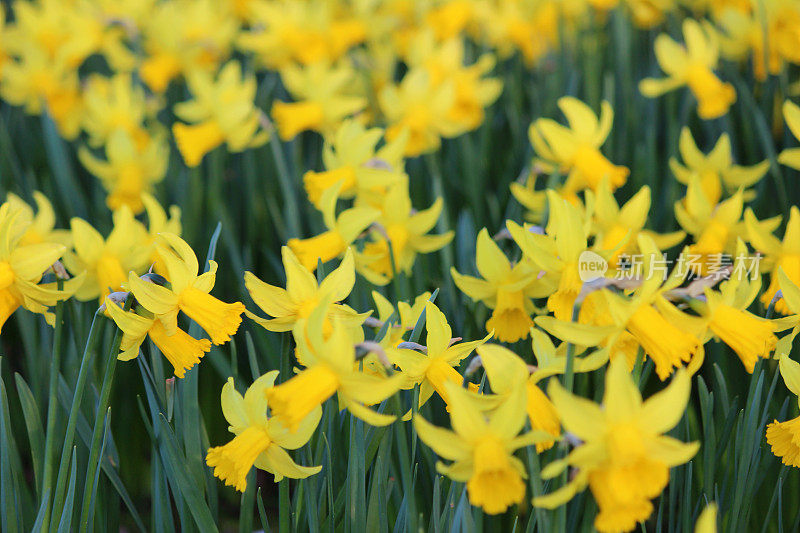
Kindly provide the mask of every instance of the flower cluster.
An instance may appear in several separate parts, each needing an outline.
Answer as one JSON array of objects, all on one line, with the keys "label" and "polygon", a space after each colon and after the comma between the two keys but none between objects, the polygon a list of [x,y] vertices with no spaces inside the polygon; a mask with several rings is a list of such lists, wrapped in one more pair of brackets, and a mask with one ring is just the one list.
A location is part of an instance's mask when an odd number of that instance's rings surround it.
[{"label": "flower cluster", "polygon": [[[245,389],[231,376],[221,390],[221,409],[234,438],[207,450],[205,462],[224,483],[244,492],[253,466],[282,478],[302,479],[321,472],[321,465],[297,464],[290,453],[314,439],[325,411],[334,408],[370,426],[406,425],[437,457],[436,472],[465,487],[469,503],[492,515],[521,504],[557,509],[588,488],[598,507],[593,526],[600,532],[632,531],[654,513],[653,503],[670,483],[670,469],[691,461],[701,444],[668,435],[682,420],[709,343],[725,344],[734,366],[752,375],[762,360],[776,359],[787,389],[800,396],[800,365],[789,356],[800,327],[800,207],[788,204],[784,214],[759,219],[753,208],[768,174],[800,169],[800,107],[791,100],[795,86],[769,94],[775,119],[759,133],[766,143],[740,155],[730,134],[715,135],[706,151],[700,139],[754,95],[743,93],[734,69],[751,69],[757,81],[795,71],[800,61],[800,1],[770,0],[760,3],[657,0],[446,0],[429,2],[320,0],[145,0],[101,1],[17,0],[0,13],[0,99],[52,125],[105,190],[110,223],[73,217],[63,229],[47,196],[31,193],[35,206],[11,193],[0,206],[0,330],[19,308],[42,315],[51,327],[63,301],[96,302],[121,333],[118,359],[126,362],[152,350],[165,356],[179,380],[235,336],[244,322],[285,338],[284,373],[271,369]],[[460,260],[444,274],[453,299],[484,331],[471,332],[432,292],[412,295],[402,289],[413,275],[433,277],[422,255],[448,250],[454,235],[436,153],[449,149],[449,140],[492,125],[492,109],[504,105],[503,91],[526,84],[521,69],[544,66],[564,46],[612,15],[654,32],[653,53],[661,72],[637,72],[635,95],[649,106],[671,105],[681,93],[686,119],[665,142],[670,175],[662,192],[642,184],[642,165],[620,156],[619,144],[636,141],[616,138],[612,102],[563,96],[522,125],[518,138],[532,157],[521,178],[501,188],[517,201],[495,218],[498,227],[481,228],[459,242]],[[199,181],[206,156],[271,149],[277,167],[285,166],[285,143],[294,148],[306,141],[321,149],[309,161],[297,156],[296,182],[282,175],[285,196],[301,188],[312,216],[291,229],[279,252],[285,283],[268,279],[268,272],[235,272],[244,299],[216,280],[218,263],[201,264],[182,229],[180,209],[155,200],[171,168]],[[784,464],[800,468],[800,417],[768,425],[765,439]],[[643,399],[642,368],[655,371],[657,391]],[[669,33],[663,23],[688,8],[695,14],[680,21],[680,36]],[[527,476],[556,481],[543,493],[528,494]],[[697,530],[714,530],[717,509],[712,503],[701,516]],[[592,398],[576,395],[576,374],[599,387]],[[522,450],[544,461],[535,472],[519,458]],[[604,266],[587,281],[582,270],[588,258]],[[431,412],[437,404],[449,414],[449,430]],[[414,182],[419,165],[426,165],[432,183]],[[670,257],[694,257],[694,271]],[[420,188],[429,186],[434,193],[421,202]],[[634,119],[618,107],[616,121]],[[760,258],[757,272],[747,261]]]}]

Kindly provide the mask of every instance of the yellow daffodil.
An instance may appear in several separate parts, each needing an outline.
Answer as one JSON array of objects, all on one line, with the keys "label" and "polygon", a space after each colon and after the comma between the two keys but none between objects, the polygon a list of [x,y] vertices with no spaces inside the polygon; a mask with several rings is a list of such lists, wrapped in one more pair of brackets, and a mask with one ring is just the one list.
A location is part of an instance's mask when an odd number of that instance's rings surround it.
[{"label": "yellow daffodil", "polygon": [[558,100],[558,106],[566,117],[570,126],[566,127],[549,118],[539,118],[529,127],[529,138],[540,160],[540,164],[547,168],[557,169],[568,176],[564,188],[564,194],[570,196],[584,189],[596,189],[604,178],[608,179],[613,190],[626,183],[629,171],[626,167],[613,165],[601,152],[600,147],[608,137],[613,121],[613,110],[608,102],[603,102],[599,119],[587,105],[574,97],[563,97]]},{"label": "yellow daffodil", "polygon": [[108,193],[106,201],[109,208],[113,210],[125,205],[137,214],[144,210],[142,195],[152,193],[153,186],[164,178],[169,160],[169,147],[163,137],[148,138],[140,148],[134,139],[122,129],[112,132],[105,146],[106,160],[98,159],[85,147],[81,147],[78,153],[80,161],[89,172],[99,179]]},{"label": "yellow daffodil", "polygon": [[241,302],[225,303],[209,294],[215,283],[217,267],[216,261],[209,261],[209,270],[198,276],[199,265],[195,253],[188,244],[179,237],[170,233],[162,233],[160,242],[157,246],[158,252],[165,264],[170,287],[162,286],[144,281],[133,273],[129,275],[128,286],[138,302],[161,322],[167,335],[173,335],[178,331],[177,314],[182,311],[206,331],[213,343],[218,345],[227,342],[238,329],[241,322],[241,315],[245,309]]},{"label": "yellow daffodil", "polygon": [[720,43],[723,54],[731,59],[744,62],[750,57],[756,79],[760,81],[766,80],[767,74],[778,75],[786,68],[786,63],[800,63],[800,52],[797,47],[798,39],[796,29],[800,24],[800,6],[793,0],[765,0],[756,9],[748,2],[741,6],[734,2],[732,6],[724,2],[711,2],[719,6],[714,18],[720,30]]},{"label": "yellow daffodil", "polygon": [[295,101],[290,103],[279,101],[274,102],[270,113],[276,124],[280,138],[284,140],[290,140],[303,131],[312,130],[325,134],[334,132],[344,119],[361,111],[368,104],[365,98],[348,92],[355,76],[353,69],[346,64],[332,65],[325,63],[316,63],[308,66],[288,65],[281,69],[281,80]]},{"label": "yellow daffodil", "polygon": [[479,57],[475,63],[464,67],[465,53],[463,39],[453,38],[437,45],[434,41],[433,31],[422,31],[411,45],[407,60],[411,68],[422,67],[430,74],[432,83],[436,86],[451,81],[455,89],[453,104],[448,113],[447,118],[454,123],[460,125],[464,131],[474,130],[484,121],[484,110],[496,100],[502,91],[502,83],[499,79],[484,77],[494,68],[495,58],[490,54],[485,54]]},{"label": "yellow daffodil", "polygon": [[634,22],[637,27],[644,29],[650,29],[655,27],[663,22],[667,14],[674,11],[678,8],[679,4],[673,0],[626,0],[625,4],[629,9]]},{"label": "yellow daffodil", "polygon": [[391,84],[384,87],[378,95],[381,110],[389,124],[386,130],[386,139],[390,141],[407,134],[408,140],[405,149],[405,156],[412,157],[437,150],[441,146],[441,137],[454,137],[464,132],[464,127],[448,118],[456,98],[456,90],[453,80],[449,79],[437,85],[428,71],[420,66],[406,73],[399,85]]},{"label": "yellow daffodil", "polygon": [[[518,355],[499,345],[485,344],[476,348],[491,386],[492,393],[502,398],[512,394],[519,383],[524,383],[526,402],[525,408],[532,429],[544,432],[552,436],[550,440],[538,442],[536,446],[537,452],[541,452],[552,447],[556,439],[561,435],[560,420],[553,404],[538,385],[541,380],[550,376],[563,373],[566,365],[565,349],[556,349],[546,334],[536,329],[532,329],[533,347],[537,360],[537,365],[529,367]],[[577,373],[595,370],[604,364],[609,359],[605,350],[598,350],[585,357],[574,357],[573,371]],[[560,346],[565,348],[566,344]]]},{"label": "yellow daffodil", "polygon": [[589,226],[580,208],[569,203],[552,190],[548,190],[550,217],[545,234],[534,233],[527,228],[518,225],[512,221],[507,221],[507,228],[525,256],[554,279],[558,288],[548,297],[547,306],[560,320],[569,320],[572,316],[574,302],[581,290],[583,284],[579,276],[579,256],[587,247],[587,237],[589,233]]},{"label": "yellow daffodil", "polygon": [[510,187],[510,191],[514,197],[526,210],[524,217],[526,221],[536,224],[542,222],[546,214],[547,202],[547,195],[545,189],[536,189],[537,182],[540,175],[535,172],[531,172],[523,184],[518,182],[511,183]]},{"label": "yellow daffodil", "polygon": [[711,502],[703,510],[697,520],[694,531],[696,533],[717,533],[717,503]]},{"label": "yellow daffodil", "polygon": [[427,302],[431,296],[431,292],[425,292],[417,296],[414,300],[413,304],[403,301],[398,301],[396,306],[385,297],[376,291],[372,291],[372,296],[378,312],[378,317],[381,327],[396,313],[396,320],[387,331],[386,334],[380,342],[383,347],[397,347],[404,339],[404,335],[413,329],[425,308]]},{"label": "yellow daffodil", "polygon": [[142,193],[141,200],[144,206],[148,221],[148,242],[151,249],[151,253],[149,261],[153,266],[153,270],[163,276],[167,274],[166,267],[156,248],[158,235],[162,233],[171,233],[180,236],[182,232],[181,213],[181,209],[176,205],[169,206],[169,214],[154,197],[146,193]]},{"label": "yellow daffodil", "polygon": [[[783,104],[783,114],[790,131],[796,139],[800,140],[800,107],[788,100]],[[800,148],[786,148],[779,154],[778,161],[782,164],[800,171]]]},{"label": "yellow daffodil", "polygon": [[[742,166],[733,164],[730,137],[726,134],[721,135],[711,152],[705,154],[699,150],[688,127],[684,127],[681,132],[679,143],[679,150],[684,164],[679,163],[676,158],[671,158],[669,162],[670,168],[678,181],[683,184],[688,186],[695,177],[699,180],[702,191],[706,196],[710,205],[717,205],[724,193],[727,197],[735,193],[738,189],[750,187],[756,183],[766,174],[770,164],[767,159],[753,166]],[[744,190],[745,200],[754,197],[755,192]]]},{"label": "yellow daffodil", "polygon": [[730,107],[736,100],[736,92],[731,84],[720,81],[713,71],[717,66],[719,59],[719,39],[717,33],[709,23],[701,23],[688,17],[682,24],[685,46],[675,41],[666,34],[661,34],[656,38],[655,52],[659,65],[668,77],[660,79],[648,78],[642,81],[639,87],[642,94],[648,97],[656,97],[686,84],[698,100],[698,115],[704,119],[713,119],[725,115]]},{"label": "yellow daffodil", "polygon": [[485,325],[487,332],[493,332],[496,339],[502,342],[514,342],[526,338],[533,323],[531,316],[535,311],[531,299],[544,297],[552,293],[555,288],[539,278],[539,269],[532,269],[528,263],[522,262],[512,265],[484,227],[478,235],[476,247],[476,265],[482,279],[460,274],[452,266],[451,273],[457,287],[475,301],[481,301],[494,312]]},{"label": "yellow daffodil", "polygon": [[256,81],[253,75],[243,74],[241,67],[237,61],[229,61],[222,68],[216,78],[201,69],[187,73],[187,82],[194,99],[176,104],[174,108],[176,116],[191,124],[175,123],[172,129],[177,145],[188,167],[196,167],[208,152],[226,142],[229,151],[238,152],[263,144],[267,139],[267,133],[260,130],[260,115],[254,104],[256,89]]},{"label": "yellow daffodil", "polygon": [[668,484],[670,468],[687,462],[696,454],[700,443],[685,443],[663,434],[679,423],[689,399],[692,381],[686,371],[680,370],[667,388],[644,401],[623,360],[613,359],[606,374],[605,392],[602,407],[587,400],[570,394],[555,380],[551,380],[547,392],[560,416],[565,430],[582,441],[565,459],[554,462],[543,469],[543,478],[555,477],[570,465],[578,470],[567,485],[548,495],[534,498],[533,505],[553,509],[563,504],[588,485],[600,510],[593,523],[599,532],[630,531],[650,516],[654,508],[650,500],[657,497]]},{"label": "yellow daffodil", "polygon": [[527,65],[532,66],[536,64],[558,44],[559,24],[559,9],[557,4],[550,2],[482,2],[475,5],[479,13],[474,17],[482,22],[487,41],[496,48],[500,56],[506,58],[518,50]]},{"label": "yellow daffodil", "polygon": [[144,128],[145,120],[150,118],[152,106],[148,105],[143,87],[133,82],[132,76],[128,73],[120,73],[110,78],[94,74],[89,78],[83,92],[85,107],[82,127],[88,135],[89,145],[95,148],[106,144],[117,131],[124,131],[140,150],[149,143],[150,137]]},{"label": "yellow daffodil", "polygon": [[295,431],[291,432],[274,417],[268,417],[268,393],[274,384],[279,371],[271,371],[257,379],[247,390],[243,396],[234,388],[234,379],[229,377],[221,392],[221,405],[223,413],[235,438],[227,444],[209,449],[206,456],[206,463],[214,469],[214,475],[242,493],[247,487],[246,478],[252,466],[273,474],[276,483],[284,478],[303,479],[319,472],[322,466],[306,467],[296,464],[285,450],[298,448],[307,443],[317,426],[321,417],[321,410],[318,406],[302,420]]},{"label": "yellow daffodil", "polygon": [[24,232],[19,239],[18,245],[22,246],[30,244],[47,243],[56,243],[68,245],[70,241],[69,231],[65,230],[54,229],[56,218],[52,204],[46,196],[38,191],[34,191],[33,196],[37,210],[35,214],[30,205],[12,193],[8,193],[6,201],[11,211],[20,211],[15,220],[20,227],[24,228]]},{"label": "yellow daffodil", "polygon": [[[716,205],[710,203],[697,176],[690,181],[685,200],[676,202],[674,207],[676,219],[681,227],[695,239],[688,251],[697,264],[701,275],[713,273],[722,267],[723,254],[734,255],[738,239],[747,236],[747,229],[742,221],[743,193],[741,189],[732,196]],[[772,221],[765,221],[760,224],[772,224]]]},{"label": "yellow daffodil", "polygon": [[452,337],[452,331],[443,313],[431,301],[425,304],[427,338],[423,353],[414,349],[400,348],[387,351],[390,361],[399,367],[405,380],[403,388],[409,389],[419,384],[419,406],[424,405],[435,392],[449,405],[446,383],[462,384],[463,378],[454,367],[456,366],[476,348],[491,338],[491,334],[480,340],[461,343]]},{"label": "yellow daffodil", "polygon": [[603,179],[593,199],[593,231],[595,235],[594,247],[601,252],[610,252],[609,264],[614,267],[621,254],[626,254],[630,255],[636,252],[639,234],[645,234],[651,237],[660,249],[669,249],[682,241],[686,234],[682,231],[660,234],[644,229],[651,206],[651,191],[648,186],[644,186],[622,206],[620,207],[613,195],[607,179]]},{"label": "yellow daffodil", "polygon": [[454,235],[453,231],[431,236],[427,233],[436,225],[443,208],[443,198],[437,198],[433,205],[427,209],[416,211],[412,207],[406,182],[390,187],[381,205],[382,213],[375,222],[370,241],[365,244],[363,253],[359,254],[359,272],[375,284],[386,284],[396,271],[410,274],[418,253],[430,253],[440,249],[449,244]]},{"label": "yellow daffodil", "polygon": [[[795,285],[800,284],[800,209],[792,205],[784,233],[783,242],[773,235],[769,229],[760,224],[750,209],[745,212],[745,221],[750,242],[764,257],[762,271],[772,271],[770,285],[760,298],[765,307],[770,304],[779,289],[779,279],[775,274],[780,268]],[[782,297],[775,304],[775,310],[782,314],[788,314],[788,308]]]},{"label": "yellow daffodil", "polygon": [[756,297],[761,287],[761,279],[757,272],[751,280],[748,276],[745,263],[748,259],[746,245],[740,240],[737,247],[736,260],[732,266],[732,271],[728,280],[720,284],[719,292],[707,287],[705,291],[705,303],[697,302],[694,306],[705,320],[711,332],[723,342],[732,348],[739,357],[748,372],[752,374],[757,358],[767,358],[776,345],[777,339],[774,333],[780,327],[775,323],[757,316],[746,310]]},{"label": "yellow daffodil", "polygon": [[86,280],[74,296],[79,300],[84,301],[98,299],[102,302],[109,293],[119,291],[127,279],[127,272],[133,271],[139,273],[145,270],[150,252],[146,228],[136,220],[128,207],[124,205],[113,213],[113,228],[106,239],[87,222],[79,218],[72,218],[71,223],[73,250],[64,255],[64,263],[68,270],[74,274],[86,273]]},{"label": "yellow daffodil", "polygon": [[[201,358],[211,349],[211,342],[206,339],[196,339],[178,327],[174,332],[168,334],[162,322],[150,312],[137,305],[133,311],[126,311],[110,298],[106,296],[105,307],[108,315],[123,333],[118,359],[124,361],[132,360],[138,356],[142,344],[147,336],[173,367],[175,376],[183,379],[187,370],[200,363]],[[147,279],[146,283],[153,283],[153,279]],[[146,278],[153,275],[145,275]]]},{"label": "yellow daffodil", "polygon": [[63,288],[59,290],[56,283],[39,283],[45,273],[67,251],[63,244],[48,242],[21,244],[21,240],[27,228],[18,221],[24,213],[18,209],[14,209],[8,201],[0,205],[0,330],[11,315],[20,307],[35,313],[42,314],[51,326],[54,322],[54,315],[47,309],[60,301],[69,298],[83,281],[83,275],[65,282]]},{"label": "yellow daffodil", "polygon": [[439,462],[436,467],[438,472],[458,482],[466,483],[468,497],[471,504],[480,507],[488,514],[502,513],[510,506],[521,502],[525,496],[525,484],[523,480],[527,478],[524,466],[512,453],[517,449],[551,439],[551,435],[538,431],[533,431],[519,435],[525,424],[525,389],[519,386],[509,393],[507,398],[487,419],[475,405],[473,399],[459,384],[448,382],[445,386],[446,395],[450,398],[450,416],[452,431],[434,426],[419,415],[414,417],[414,424],[420,439],[434,450],[440,457],[453,461],[449,466]]},{"label": "yellow daffodil", "polygon": [[342,199],[356,198],[356,204],[365,204],[380,207],[380,200],[388,187],[407,181],[407,176],[403,173],[403,155],[405,140],[400,137],[376,150],[377,145],[384,133],[380,128],[367,129],[356,120],[345,120],[330,137],[326,139],[322,154],[325,170],[321,172],[309,171],[304,174],[303,181],[308,197],[312,204],[319,208],[322,194],[338,183],[342,183],[339,195]]},{"label": "yellow daffodil", "polygon": [[[784,422],[774,421],[766,427],[766,439],[772,450],[773,454],[780,458],[783,464],[800,468],[800,416]],[[786,354],[781,356],[779,364],[780,372],[786,386],[797,398],[800,406],[800,364],[790,358]]]},{"label": "yellow daffodil", "polygon": [[785,273],[780,267],[772,275],[778,278],[779,287],[782,295],[782,299],[786,306],[787,316],[777,321],[781,330],[791,328],[791,332],[779,339],[775,347],[775,352],[774,357],[779,358],[784,355],[788,355],[792,350],[793,342],[800,330],[800,289]]},{"label": "yellow daffodil", "polygon": [[67,66],[63,60],[51,60],[40,49],[28,49],[20,56],[6,62],[3,67],[0,89],[0,96],[11,105],[24,106],[26,112],[33,115],[39,115],[46,111],[54,121],[60,134],[69,139],[74,139],[80,132],[83,104],[76,70]]},{"label": "yellow daffodil", "polygon": [[650,237],[641,234],[638,240],[643,259],[640,271],[633,274],[643,281],[630,296],[616,294],[606,289],[591,293],[581,305],[581,314],[578,323],[542,316],[535,320],[536,324],[560,339],[581,346],[604,346],[609,348],[612,361],[622,354],[628,365],[633,366],[639,345],[654,362],[657,375],[664,380],[685,362],[691,362],[691,369],[695,370],[702,361],[703,353],[699,338],[704,330],[699,318],[690,316],[680,311],[663,297],[663,293],[680,285],[686,274],[676,267],[668,279],[659,265],[662,255]]},{"label": "yellow daffodil", "polygon": [[323,335],[323,326],[328,306],[323,304],[314,310],[308,320],[299,322],[293,333],[297,348],[298,360],[305,367],[292,378],[266,392],[273,415],[292,432],[297,431],[303,420],[329,398],[338,392],[339,409],[347,408],[352,415],[374,426],[384,426],[393,422],[396,416],[376,412],[366,407],[380,402],[395,393],[403,383],[405,377],[398,375],[387,378],[358,370],[351,333],[335,322],[330,335]]},{"label": "yellow daffodil", "polygon": [[337,61],[353,46],[363,41],[369,30],[364,21],[360,20],[356,10],[343,8],[339,3],[322,0],[301,1],[293,0],[283,0],[276,2],[253,2],[248,14],[251,23],[249,30],[239,37],[238,44],[242,49],[253,52],[258,60],[271,69],[281,69],[296,62],[303,65]]},{"label": "yellow daffodil", "polygon": [[[333,302],[340,302],[349,295],[355,282],[354,261],[352,251],[348,249],[339,267],[332,271],[318,284],[316,278],[309,270],[302,266],[289,247],[283,246],[281,251],[286,280],[286,289],[267,284],[249,272],[245,272],[244,280],[251,297],[258,306],[273,318],[269,319],[262,318],[249,311],[245,311],[247,316],[269,331],[291,331],[299,320],[307,319],[315,309],[330,297]],[[326,330],[330,333],[331,327],[330,320],[339,320],[358,327],[365,318],[346,305],[334,303],[330,307],[326,317]]]},{"label": "yellow daffodil", "polygon": [[472,20],[475,15],[475,3],[469,0],[448,0],[428,10],[425,16],[426,26],[432,29],[438,40],[443,41],[456,36],[465,29]]},{"label": "yellow daffodil", "polygon": [[163,93],[172,80],[183,74],[191,73],[201,70],[209,74],[213,73],[230,53],[238,28],[238,22],[231,14],[231,4],[218,2],[214,0],[174,0],[169,2],[159,2],[150,8],[141,25],[141,41],[145,56],[139,67],[139,76],[154,93]]},{"label": "yellow daffodil", "polygon": [[326,262],[344,254],[347,249],[359,236],[368,227],[380,216],[380,211],[371,207],[353,207],[336,214],[336,206],[341,185],[337,184],[324,192],[320,200],[320,210],[323,216],[324,223],[327,229],[318,235],[305,239],[291,238],[287,243],[288,247],[292,250],[302,265],[309,271],[315,271],[319,260]]}]

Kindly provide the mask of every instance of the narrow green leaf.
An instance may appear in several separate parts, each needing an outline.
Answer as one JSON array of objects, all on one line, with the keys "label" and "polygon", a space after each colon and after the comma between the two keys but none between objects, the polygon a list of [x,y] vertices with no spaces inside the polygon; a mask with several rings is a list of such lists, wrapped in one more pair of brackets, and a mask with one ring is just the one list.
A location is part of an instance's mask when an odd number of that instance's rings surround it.
[{"label": "narrow green leaf", "polygon": [[73,446],[69,467],[70,473],[69,482],[58,528],[56,533],[69,533],[71,530],[72,519],[75,510],[73,505],[76,486],[77,472],[77,468],[76,447]]},{"label": "narrow green leaf", "polygon": [[42,469],[44,465],[44,433],[37,403],[30,389],[25,381],[20,374],[15,373],[15,379],[17,391],[24,417],[29,439],[32,463],[33,463],[35,484],[37,492],[41,490],[42,476]]}]

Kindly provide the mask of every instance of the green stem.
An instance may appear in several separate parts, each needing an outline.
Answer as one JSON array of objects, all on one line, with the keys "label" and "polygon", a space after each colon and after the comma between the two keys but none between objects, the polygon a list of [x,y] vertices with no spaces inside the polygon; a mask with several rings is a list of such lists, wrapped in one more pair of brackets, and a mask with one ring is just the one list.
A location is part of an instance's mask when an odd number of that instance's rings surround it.
[{"label": "green stem", "polygon": [[52,512],[50,518],[51,522],[61,516],[64,501],[70,456],[73,445],[77,423],[89,373],[92,364],[102,328],[97,324],[102,315],[99,309],[94,314],[87,341],[82,358],[66,428],[59,469],[53,501]]},{"label": "green stem", "polygon": [[[95,478],[101,462],[100,451],[104,436],[114,374],[123,334],[121,329],[117,329],[108,358],[103,379],[97,411],[97,417],[93,431],[85,484],[80,523],[80,532],[86,532],[89,528],[89,524],[91,517],[94,498],[98,487],[95,483]],[[125,310],[129,310],[132,302],[132,296],[128,295],[124,306]]]},{"label": "green stem", "polygon": [[289,482],[288,478],[284,478],[279,483],[279,533],[288,533],[290,530],[290,516],[291,508],[289,494]]},{"label": "green stem", "polygon": [[277,132],[273,130],[269,142],[278,172],[279,183],[285,204],[286,224],[288,231],[287,239],[293,237],[297,238],[301,237],[301,230],[300,213],[295,188],[295,184],[293,178],[289,172],[284,151],[280,142],[277,138]]},{"label": "green stem", "polygon": [[[40,494],[44,495],[51,487],[54,473],[56,416],[58,407],[57,393],[61,362],[62,350],[63,328],[64,302],[59,300],[56,305],[52,356],[50,368],[48,395],[48,405],[46,427],[46,436],[44,462],[44,474]],[[51,501],[48,496],[42,527],[42,531],[48,531]],[[63,280],[58,280],[58,289],[63,291]]]},{"label": "green stem", "polygon": [[[407,500],[407,514],[406,529],[410,532],[417,532],[417,519],[416,504],[412,476],[412,467],[410,461],[410,456],[404,423],[400,420],[393,424],[393,428],[397,443],[399,460],[400,460],[401,480],[404,494]],[[404,411],[400,402],[399,394],[394,394],[393,399],[395,410],[399,418],[404,415]]]},{"label": "green stem", "polygon": [[[573,343],[568,343],[566,353],[566,360],[564,378],[564,387],[571,394],[574,387],[574,363],[575,347]],[[566,531],[566,517],[567,505],[565,504],[558,508],[557,513],[557,523],[560,531]],[[576,303],[573,307],[572,322],[577,322],[580,304]],[[559,445],[561,457],[565,457],[568,452],[566,440]],[[565,469],[561,476],[561,487],[565,486],[568,482],[568,471]]]}]

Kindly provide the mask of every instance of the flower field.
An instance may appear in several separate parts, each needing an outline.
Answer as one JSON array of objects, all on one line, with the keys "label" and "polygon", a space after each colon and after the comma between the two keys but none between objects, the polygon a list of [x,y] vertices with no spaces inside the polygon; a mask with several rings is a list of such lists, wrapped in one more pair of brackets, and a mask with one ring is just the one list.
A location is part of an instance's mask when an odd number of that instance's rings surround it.
[{"label": "flower field", "polygon": [[773,532],[800,531],[800,357],[793,347],[800,316],[800,0],[13,0],[0,7],[0,531],[262,531]]}]

